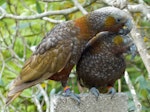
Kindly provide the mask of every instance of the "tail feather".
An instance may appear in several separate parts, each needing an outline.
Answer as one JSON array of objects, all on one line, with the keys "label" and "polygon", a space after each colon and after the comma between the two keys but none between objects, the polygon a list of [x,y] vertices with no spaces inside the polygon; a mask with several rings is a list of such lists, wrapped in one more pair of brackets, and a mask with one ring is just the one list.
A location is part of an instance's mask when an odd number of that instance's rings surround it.
[{"label": "tail feather", "polygon": [[20,95],[23,90],[35,85],[42,82],[47,79],[53,75],[52,73],[45,73],[43,76],[38,79],[31,82],[21,83],[23,84],[16,85],[17,81],[15,80],[11,87],[11,88],[8,94],[6,102],[6,106],[8,106],[14,99]]},{"label": "tail feather", "polygon": [[20,95],[22,91],[20,92],[19,92],[11,96],[8,95],[6,101],[6,106],[7,106],[16,98]]}]

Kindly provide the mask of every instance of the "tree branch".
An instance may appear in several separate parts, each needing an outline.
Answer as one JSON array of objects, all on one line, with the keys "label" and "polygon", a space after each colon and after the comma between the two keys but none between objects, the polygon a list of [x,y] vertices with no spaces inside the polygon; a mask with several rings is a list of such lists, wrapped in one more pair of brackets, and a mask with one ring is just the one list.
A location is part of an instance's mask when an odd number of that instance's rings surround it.
[{"label": "tree branch", "polygon": [[44,98],[46,105],[47,109],[46,107],[46,112],[50,112],[50,102],[49,98],[47,94],[41,86],[39,83],[37,86],[38,88],[41,92]]},{"label": "tree branch", "polygon": [[140,33],[136,27],[136,25],[134,21],[133,22],[133,18],[131,15],[133,26],[133,27],[131,31],[131,35],[133,38],[134,44],[135,44],[140,55],[147,70],[149,79],[150,79],[150,55],[148,53],[146,46],[142,37]]},{"label": "tree branch", "polygon": [[124,77],[130,91],[132,95],[135,106],[136,107],[136,111],[134,112],[141,112],[142,106],[138,99],[133,85],[132,84],[131,79],[130,81],[129,75],[127,71],[125,71]]},{"label": "tree branch", "polygon": [[34,102],[37,107],[38,112],[44,112],[42,110],[42,106],[41,106],[39,101],[34,94],[33,100]]},{"label": "tree branch", "polygon": [[127,5],[127,0],[102,0],[103,2],[111,6],[112,6],[122,9],[126,7]]},{"label": "tree branch", "polygon": [[144,17],[145,15],[148,19],[149,21],[150,19],[150,10],[149,6],[146,5],[143,1],[144,0],[139,0],[139,3],[141,4],[132,5],[128,5],[128,4],[127,0],[102,0],[103,2],[109,5],[117,7],[121,9],[123,9],[127,7],[128,8],[130,12],[135,12],[133,13],[138,12],[140,12],[144,14]]},{"label": "tree branch", "polygon": [[[20,16],[7,13],[1,6],[0,9],[1,14],[0,19],[4,18],[8,18],[20,20],[28,20],[37,19],[41,19],[41,18],[53,15],[65,15],[69,14],[78,10],[78,9],[76,6],[74,7],[62,10],[53,11],[49,11],[38,14],[33,15],[29,16]],[[88,4],[87,2],[81,5],[83,6],[84,7],[88,6],[96,1],[97,0],[91,0]],[[51,21],[51,19],[48,20]]]},{"label": "tree branch", "polygon": [[135,13],[136,12],[140,12],[144,14],[144,16],[146,16],[150,22],[150,7],[149,9],[146,5],[142,4],[137,4],[135,5],[129,5],[126,7],[130,10],[128,11]]},{"label": "tree branch", "polygon": [[77,0],[72,0],[77,8],[81,11],[84,15],[88,13]]},{"label": "tree branch", "polygon": [[62,2],[62,0],[42,0],[42,2]]}]

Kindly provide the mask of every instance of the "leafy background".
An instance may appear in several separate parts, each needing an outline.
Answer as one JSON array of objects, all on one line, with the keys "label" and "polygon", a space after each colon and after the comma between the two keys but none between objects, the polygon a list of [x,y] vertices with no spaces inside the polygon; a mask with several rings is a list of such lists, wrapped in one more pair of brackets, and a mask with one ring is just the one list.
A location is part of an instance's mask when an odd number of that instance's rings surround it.
[{"label": "leafy background", "polygon": [[[18,75],[24,62],[32,53],[32,48],[38,44],[47,32],[51,30],[56,24],[46,21],[42,19],[24,20],[20,20],[9,18],[4,18],[0,20],[0,110],[4,110],[4,105],[9,87],[10,82]],[[60,83],[49,80],[44,82],[37,86],[35,86],[26,90],[14,101],[12,103],[6,110],[6,112],[35,112],[40,111],[37,109],[37,105],[35,102],[35,98],[39,102],[42,107],[41,111],[46,111],[46,103],[44,100],[43,94],[40,90],[44,90],[48,97],[52,94],[60,94],[63,90]],[[0,6],[7,11],[7,13],[15,15],[26,16],[38,14],[42,13],[46,10],[50,10],[52,11],[57,10],[61,10],[70,8],[74,6],[74,3],[70,0],[58,0],[58,2],[45,2],[38,0],[0,0]],[[139,100],[142,105],[142,112],[150,112],[150,82],[148,78],[148,74],[142,61],[138,54],[132,61],[130,55],[126,55],[127,71],[129,72],[131,81],[134,86]],[[147,47],[149,52],[150,38],[150,22],[140,13],[133,13],[132,15],[140,32]],[[81,4],[86,2],[87,6],[84,8],[89,12],[102,7],[108,6],[102,2],[94,0],[78,0]],[[79,11],[73,11],[75,12],[64,15],[53,15],[47,17],[57,20],[61,20],[65,21],[75,19],[81,17],[83,14]],[[81,88],[76,81],[75,73],[75,67],[70,75],[69,84],[74,92],[78,93],[83,92],[89,91],[85,88]],[[134,112],[135,108],[132,96],[125,81],[124,76],[121,80],[122,87],[121,85],[121,91],[127,93],[129,98],[129,111]],[[131,4],[138,4],[138,0],[129,0],[128,2]],[[148,5],[150,5],[150,0],[143,0]],[[117,90],[118,84],[116,81],[115,87]]]}]

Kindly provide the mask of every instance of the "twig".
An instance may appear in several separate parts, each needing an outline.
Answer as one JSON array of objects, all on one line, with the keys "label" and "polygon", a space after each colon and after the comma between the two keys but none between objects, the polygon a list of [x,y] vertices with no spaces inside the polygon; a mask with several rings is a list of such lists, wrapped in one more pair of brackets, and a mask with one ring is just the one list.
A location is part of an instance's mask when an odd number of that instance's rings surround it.
[{"label": "twig", "polygon": [[46,112],[50,112],[50,102],[49,98],[47,94],[43,89],[41,86],[41,85],[38,84],[37,86],[43,95],[47,108],[46,107]]},{"label": "twig", "polygon": [[34,97],[33,97],[35,105],[36,105],[39,112],[44,112],[42,110],[42,106],[41,106],[39,101],[38,100],[34,94]]},{"label": "twig", "polygon": [[[0,100],[3,106],[0,108],[1,110],[1,112],[9,112],[8,106],[7,108],[5,105],[6,99],[4,95],[0,92]],[[14,106],[10,105],[9,107],[14,111],[17,112],[19,112]]]},{"label": "twig", "polygon": [[81,11],[84,15],[88,13],[77,0],[72,0],[77,8]]},{"label": "twig", "polygon": [[[47,16],[56,15],[65,15],[69,14],[78,10],[78,9],[76,6],[74,7],[62,10],[53,11],[49,11],[38,14],[33,15],[29,16],[20,16],[7,13],[1,6],[0,9],[1,14],[2,13],[0,17],[0,19],[4,18],[8,18],[22,20],[26,20],[39,19]],[[88,6],[97,0],[91,0],[90,3],[85,3],[81,5],[84,7]]]},{"label": "twig", "polygon": [[35,12],[31,7],[30,9],[29,4],[28,6],[24,0],[19,0],[22,2],[20,2],[23,6],[24,7],[28,10],[34,14],[36,14],[36,10]]},{"label": "twig", "polygon": [[2,61],[2,65],[0,73],[0,78],[1,80],[2,76],[5,66],[5,63],[4,58],[1,52],[0,53],[0,60]]},{"label": "twig", "polygon": [[121,79],[118,79],[118,92],[121,92]]},{"label": "twig", "polygon": [[129,75],[127,71],[125,71],[125,73],[124,77],[130,91],[132,95],[133,99],[136,109],[136,111],[134,112],[141,112],[142,106],[138,99],[133,85],[132,84],[131,79],[130,81]]},{"label": "twig", "polygon": [[57,24],[58,23],[64,22],[64,20],[57,20],[46,17],[43,17],[42,19],[49,22]]},{"label": "twig", "polygon": [[42,2],[61,2],[66,0],[42,0]]},{"label": "twig", "polygon": [[0,12],[1,14],[0,19],[4,18],[6,13],[4,9],[1,7],[0,8]]},{"label": "twig", "polygon": [[11,72],[15,74],[20,74],[15,70],[10,66],[11,65],[5,64],[5,65],[6,69],[7,69]]}]

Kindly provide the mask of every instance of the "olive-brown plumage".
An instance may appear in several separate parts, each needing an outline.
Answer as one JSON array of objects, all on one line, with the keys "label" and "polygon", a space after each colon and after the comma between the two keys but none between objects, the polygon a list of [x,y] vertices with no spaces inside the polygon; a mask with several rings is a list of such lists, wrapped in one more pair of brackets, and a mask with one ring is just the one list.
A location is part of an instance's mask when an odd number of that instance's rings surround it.
[{"label": "olive-brown plumage", "polygon": [[[90,13],[80,18],[75,20],[69,21],[56,25],[42,40],[37,47],[35,51],[31,57],[26,61],[19,75],[13,82],[9,91],[7,99],[6,104],[8,104],[18,96],[23,90],[41,82],[47,79],[53,79],[51,80],[61,81],[64,87],[66,86],[67,80],[71,70],[73,67],[78,61],[82,52],[84,49],[87,42],[98,33],[102,31],[107,31],[125,33],[129,32],[131,29],[130,21],[132,21],[125,15],[127,14],[119,9],[111,7],[106,7]],[[123,29],[123,26],[127,26],[126,29]]]},{"label": "olive-brown plumage", "polygon": [[94,87],[95,87],[101,91],[102,91],[108,87],[113,87],[115,81],[123,76],[126,66],[123,54],[124,53],[127,51],[130,45],[130,41],[124,42],[124,39],[128,38],[126,36],[122,36],[118,34],[115,34],[107,32],[102,32],[99,34],[94,38],[90,40],[87,46],[87,47],[82,54],[82,55],[77,65],[77,73],[79,82],[81,85],[86,87],[90,89]]}]

